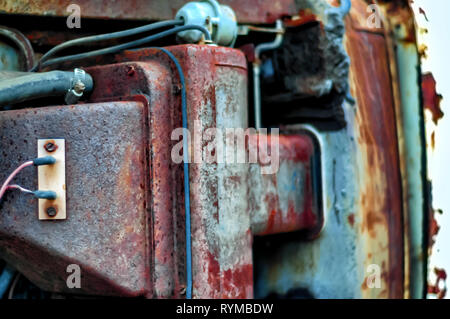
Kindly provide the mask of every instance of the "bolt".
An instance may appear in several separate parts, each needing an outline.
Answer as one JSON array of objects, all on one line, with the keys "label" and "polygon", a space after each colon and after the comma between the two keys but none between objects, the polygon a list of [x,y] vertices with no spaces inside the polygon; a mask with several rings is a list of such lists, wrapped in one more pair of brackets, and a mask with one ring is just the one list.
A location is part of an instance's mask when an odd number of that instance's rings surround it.
[{"label": "bolt", "polygon": [[46,212],[49,217],[53,217],[56,216],[57,212],[56,208],[52,207],[48,207],[46,210]]},{"label": "bolt", "polygon": [[177,84],[173,85],[173,93],[176,95],[180,94],[182,88],[181,85]]},{"label": "bolt", "polygon": [[133,66],[128,66],[127,69],[127,75],[129,76],[133,76],[135,74],[135,70]]},{"label": "bolt", "polygon": [[74,86],[74,88],[73,88],[76,93],[80,94],[84,92],[85,88],[85,84],[83,82],[79,81],[77,81]]},{"label": "bolt", "polygon": [[49,142],[44,145],[44,149],[48,152],[52,152],[57,151],[55,150],[59,147],[57,145],[51,142]]}]

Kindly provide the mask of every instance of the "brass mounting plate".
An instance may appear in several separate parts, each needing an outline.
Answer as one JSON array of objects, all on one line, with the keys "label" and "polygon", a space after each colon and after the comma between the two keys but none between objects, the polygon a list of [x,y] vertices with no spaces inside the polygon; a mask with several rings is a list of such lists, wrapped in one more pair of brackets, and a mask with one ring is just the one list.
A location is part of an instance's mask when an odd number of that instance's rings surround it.
[{"label": "brass mounting plate", "polygon": [[38,190],[51,190],[56,192],[57,196],[56,200],[38,199],[38,208],[39,220],[59,220],[66,219],[66,192],[65,169],[65,139],[38,139],[38,157],[48,156],[52,156],[56,158],[56,163],[52,165],[48,165],[38,166]]}]

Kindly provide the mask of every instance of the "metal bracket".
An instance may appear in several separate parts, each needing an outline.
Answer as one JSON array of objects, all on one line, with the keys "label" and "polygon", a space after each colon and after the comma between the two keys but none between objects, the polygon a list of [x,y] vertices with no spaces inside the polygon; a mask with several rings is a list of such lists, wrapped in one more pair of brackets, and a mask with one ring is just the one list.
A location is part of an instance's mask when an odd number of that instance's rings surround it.
[{"label": "metal bracket", "polygon": [[52,165],[38,166],[38,190],[51,190],[57,193],[57,197],[55,200],[39,199],[38,202],[39,220],[57,220],[66,219],[66,193],[65,170],[65,139],[38,139],[38,157],[48,156],[52,156],[56,158],[56,163]]}]

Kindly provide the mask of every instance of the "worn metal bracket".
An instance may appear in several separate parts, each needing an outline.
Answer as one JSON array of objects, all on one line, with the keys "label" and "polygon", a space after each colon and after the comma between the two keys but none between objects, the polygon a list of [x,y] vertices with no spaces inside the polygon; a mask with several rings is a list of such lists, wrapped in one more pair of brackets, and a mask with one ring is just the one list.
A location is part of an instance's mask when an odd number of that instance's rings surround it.
[{"label": "worn metal bracket", "polygon": [[38,167],[38,190],[51,190],[57,193],[57,197],[55,200],[39,199],[38,204],[39,220],[59,220],[66,219],[66,193],[65,170],[65,139],[38,139],[38,157],[48,156],[52,156],[56,158],[56,163],[52,165],[44,165]]}]

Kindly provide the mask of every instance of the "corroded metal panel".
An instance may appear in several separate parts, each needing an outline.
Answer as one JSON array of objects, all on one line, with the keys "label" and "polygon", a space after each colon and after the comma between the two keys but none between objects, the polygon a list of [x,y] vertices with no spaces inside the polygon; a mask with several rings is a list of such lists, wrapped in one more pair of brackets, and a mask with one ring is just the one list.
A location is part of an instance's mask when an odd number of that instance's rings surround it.
[{"label": "corroded metal panel", "polygon": [[[151,204],[153,235],[152,239],[155,250],[153,259],[155,287],[155,297],[178,297],[184,286],[184,219],[182,177],[181,165],[172,162],[171,149],[177,141],[171,141],[171,134],[174,129],[181,127],[179,78],[171,63],[163,53],[152,48],[134,51],[128,51],[116,57],[117,61],[139,61],[101,67],[93,67],[88,70],[95,78],[102,79],[91,96],[91,100],[115,99],[126,96],[132,96],[137,93],[150,96],[149,119],[151,144],[149,149],[152,167],[152,200]],[[201,298],[226,297],[252,297],[251,238],[249,216],[246,204],[247,185],[245,179],[247,166],[243,164],[230,165],[199,163],[192,163],[190,168],[191,188],[191,207],[194,296]],[[245,128],[247,120],[246,106],[247,100],[247,75],[244,55],[236,50],[218,47],[187,45],[168,48],[179,58],[186,76],[189,122],[189,128],[193,138],[209,127],[230,128],[234,127]],[[232,182],[237,178],[242,178],[242,182]],[[196,127],[196,120],[201,124]],[[208,145],[202,144],[202,149]],[[220,233],[219,228],[225,229]]]},{"label": "corroded metal panel", "polygon": [[[75,3],[80,7],[82,16],[88,18],[119,19],[154,20],[160,20],[173,19],[177,11],[188,1],[186,0],[155,1],[141,0],[131,0],[114,1],[102,0],[98,1],[88,0],[79,0]],[[298,10],[294,0],[278,0],[274,1],[260,0],[243,1],[237,0],[222,0],[221,3],[231,6],[236,12],[238,20],[242,22],[253,22],[272,23],[279,17],[298,14]],[[74,2],[67,0],[43,0],[38,2],[23,0],[0,0],[0,13],[26,14],[50,16],[66,16],[71,13],[67,11],[67,7]]]},{"label": "corroded metal panel", "polygon": [[[179,140],[173,140],[172,132],[181,126],[181,111],[179,77],[168,57],[156,48],[125,52],[115,58],[122,63],[86,68],[96,84],[87,104],[29,109],[2,113],[2,130],[7,135],[2,150],[18,145],[11,158],[22,160],[25,153],[32,157],[33,143],[11,140],[14,136],[65,137],[67,145],[67,200],[68,219],[54,224],[55,230],[42,237],[41,224],[33,218],[33,200],[10,194],[4,204],[12,210],[0,223],[4,223],[4,257],[43,289],[62,292],[75,292],[65,288],[65,263],[79,263],[84,275],[82,289],[78,293],[166,298],[183,296],[185,284],[184,198],[182,165],[173,161],[172,150]],[[247,128],[247,64],[243,53],[233,49],[211,46],[184,45],[167,48],[179,58],[186,75],[189,127],[192,136],[190,152],[193,156],[190,166],[192,240],[194,296],[198,298],[253,298],[253,269],[252,250],[253,236],[321,228],[321,206],[314,194],[312,167],[317,151],[310,137],[297,131],[279,137],[279,141],[264,135],[249,135],[245,151],[263,137],[267,138],[270,152],[279,146],[279,166],[267,176],[258,171],[262,163],[231,163],[215,160],[209,163],[204,155],[218,145],[202,136],[209,127],[223,130]],[[35,245],[46,258],[51,258],[53,264],[43,267],[43,261],[28,245]],[[13,226],[10,219],[20,211],[28,217]],[[223,134],[218,142],[227,143],[227,135]],[[24,246],[25,255],[15,249]],[[196,152],[200,152],[200,161],[196,160]],[[22,181],[33,180],[32,174]]]},{"label": "corroded metal panel", "polygon": [[[403,297],[403,251],[402,194],[395,115],[386,44],[384,37],[364,32],[354,32],[348,31],[348,37],[347,48],[353,62],[351,68],[352,92],[357,101],[358,111],[355,117],[360,161],[360,170],[358,178],[360,193],[360,213],[358,226],[360,227],[359,242],[363,243],[367,255],[364,261],[365,269],[372,264],[381,265],[383,290],[377,291],[367,288],[367,283],[362,286],[364,296],[370,297],[399,298]],[[367,63],[367,56],[375,56],[378,58]]]},{"label": "corroded metal panel", "polygon": [[[355,104],[345,102],[344,107],[347,128],[334,132],[317,132],[322,144],[324,173],[323,177],[326,197],[324,209],[325,221],[323,230],[315,240],[307,242],[299,236],[276,236],[269,239],[257,238],[254,245],[255,275],[255,290],[257,297],[264,297],[272,294],[320,298],[402,298],[404,287],[404,252],[402,190],[395,109],[390,64],[394,62],[389,59],[386,39],[382,31],[361,29],[357,21],[364,21],[365,11],[359,12],[360,8],[366,8],[364,1],[351,1],[355,5],[346,21],[346,48],[350,58],[350,80],[351,94],[356,100]],[[370,284],[374,269],[380,269],[381,286],[376,288]]]},{"label": "corroded metal panel", "polygon": [[400,165],[403,189],[405,262],[405,297],[422,298],[426,296],[426,277],[428,236],[428,211],[430,202],[427,177],[426,140],[421,96],[420,67],[419,49],[416,42],[416,23],[410,2],[406,0],[399,0],[393,1],[379,0],[379,4],[386,21],[386,40],[388,44],[395,100],[398,142],[400,157]]},{"label": "corroded metal panel", "polygon": [[[218,161],[211,163],[203,162],[190,165],[191,188],[192,232],[194,295],[200,298],[253,298],[252,266],[250,218],[247,206],[248,187],[246,182],[249,165],[236,163],[225,163]],[[206,129],[215,127],[220,129],[247,128],[247,69],[244,54],[239,51],[225,48],[212,49],[205,46],[191,46],[173,52],[178,55],[183,54],[182,62],[186,73],[190,75],[187,80],[189,108],[189,116],[188,125],[193,135],[193,139],[202,135]],[[205,153],[208,148],[208,141],[200,143],[200,152]],[[198,151],[199,144],[193,146],[192,153]],[[196,128],[195,121],[201,123]],[[222,143],[227,136],[222,135]]]},{"label": "corroded metal panel", "polygon": [[153,250],[152,254],[149,258],[151,279],[153,286],[153,298],[178,298],[183,295],[185,284],[184,204],[183,173],[182,166],[173,162],[171,158],[171,149],[177,143],[171,140],[171,133],[174,128],[181,127],[181,118],[180,97],[177,77],[173,75],[171,65],[167,57],[158,53],[152,52],[151,59],[145,62],[130,62],[89,68],[87,71],[92,75],[96,82],[96,88],[90,97],[91,101],[130,99],[144,101],[147,106],[148,137],[149,141],[145,148],[148,153],[148,167],[145,176],[149,181],[150,186],[147,205],[149,212],[148,221],[149,243]]},{"label": "corroded metal panel", "polygon": [[[403,292],[403,250],[401,189],[395,118],[387,50],[383,34],[349,29],[347,33],[347,49],[351,58],[351,93],[356,99],[356,105],[344,104],[347,129],[333,132],[317,132],[323,146],[325,202],[324,229],[314,241],[307,241],[295,231],[315,227],[320,213],[314,204],[309,162],[314,152],[310,139],[298,134],[280,136],[280,170],[276,176],[257,176],[249,164],[192,163],[190,168],[193,250],[194,296],[200,298],[253,297],[253,266],[252,253],[253,235],[271,235],[282,232],[290,232],[289,237],[278,238],[269,244],[260,236],[256,240],[256,297],[264,297],[272,292],[285,293],[290,289],[307,287],[313,297],[401,297]],[[115,260],[115,250],[106,244],[94,248],[85,264],[94,264],[89,282],[96,285],[106,277],[114,288],[110,294],[181,297],[184,285],[184,215],[181,165],[173,163],[170,152],[176,142],[171,139],[172,130],[181,126],[179,80],[172,63],[159,50],[144,49],[125,52],[115,57],[119,64],[88,68],[97,84],[88,104],[68,107],[54,107],[11,112],[16,115],[25,112],[40,119],[36,125],[19,116],[29,134],[56,126],[49,114],[73,120],[60,130],[48,133],[72,134],[88,160],[80,158],[83,170],[72,173],[79,177],[75,195],[85,198],[85,189],[94,189],[93,204],[103,218],[123,217],[115,226],[126,230],[115,234],[102,220],[93,226],[104,240],[117,237],[127,254],[136,254],[133,272]],[[208,128],[247,128],[247,66],[244,55],[239,51],[222,47],[186,45],[168,48],[179,58],[186,75],[188,94],[189,128],[195,137]],[[377,264],[382,269],[382,289],[367,288],[367,266]],[[106,262],[122,267],[115,277],[104,266],[98,276],[97,250],[107,246],[111,255],[105,255]],[[39,276],[6,245],[11,263],[19,264],[32,280],[39,281]],[[92,145],[102,148],[114,148],[114,152],[97,158],[90,151]],[[98,113],[103,114],[94,127],[88,119]],[[59,250],[55,252],[59,267],[66,258]],[[209,151],[209,141],[201,141],[201,153]],[[63,287],[41,282],[41,286],[64,291]],[[133,163],[133,168],[114,170],[127,163]],[[89,164],[92,159],[96,164],[92,178]],[[365,61],[367,55],[377,55],[377,61]],[[69,210],[86,204],[68,203]],[[75,115],[84,110],[92,110],[83,117]],[[12,158],[24,159],[18,149]],[[31,251],[27,240],[18,243]],[[8,227],[13,227],[11,215],[7,215]],[[138,219],[140,228],[128,228]],[[29,200],[17,206],[27,207],[33,203]],[[59,283],[64,273],[57,273],[59,277],[51,279]],[[101,133],[109,128],[111,137]],[[36,256],[32,263],[43,264]],[[298,131],[299,127],[291,127],[290,132]],[[25,201],[21,196],[10,200]],[[125,186],[129,192],[118,193]],[[120,200],[110,197],[117,193]],[[78,261],[78,255],[74,253],[73,260]],[[4,140],[5,149],[11,149]],[[129,238],[126,245],[120,241]],[[88,125],[90,131],[81,130]],[[135,102],[112,102],[121,100]],[[6,235],[3,240],[12,240]],[[109,165],[101,166],[107,160]]]},{"label": "corroded metal panel", "polygon": [[[250,221],[247,205],[247,189],[246,178],[248,165],[242,164],[233,164],[198,162],[194,161],[190,166],[193,275],[194,285],[192,294],[198,298],[248,298],[253,296]],[[193,142],[200,138],[200,143],[191,148],[190,153],[201,151],[200,157],[208,148],[208,142],[201,139],[202,134],[206,128],[247,128],[247,69],[244,55],[240,51],[219,47],[186,45],[169,48],[180,61],[186,75],[189,127]],[[151,61],[158,51],[150,48],[136,51],[129,51],[118,59],[131,60]],[[174,231],[178,233],[184,231],[182,227]]]},{"label": "corroded metal panel", "polygon": [[[9,191],[1,203],[0,232],[0,255],[32,281],[45,290],[72,293],[131,296],[148,295],[151,290],[146,208],[148,187],[143,178],[146,173],[146,153],[145,116],[143,103],[134,102],[110,102],[79,105],[49,107],[38,109],[27,109],[2,112],[0,117],[1,153],[2,178],[19,163],[36,157],[37,143],[38,138],[64,138],[66,142],[66,180],[68,219],[61,221],[39,221],[37,214],[37,199]],[[66,284],[67,268],[72,263],[81,267],[81,289],[70,289]],[[15,182],[32,189],[37,189],[37,170],[31,167],[16,178]]]}]

